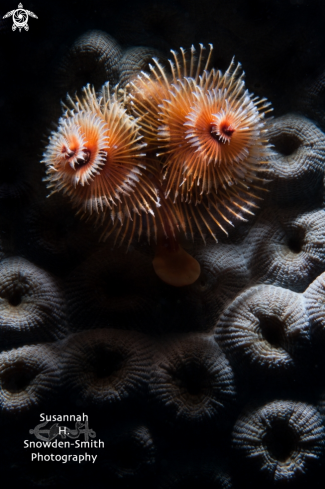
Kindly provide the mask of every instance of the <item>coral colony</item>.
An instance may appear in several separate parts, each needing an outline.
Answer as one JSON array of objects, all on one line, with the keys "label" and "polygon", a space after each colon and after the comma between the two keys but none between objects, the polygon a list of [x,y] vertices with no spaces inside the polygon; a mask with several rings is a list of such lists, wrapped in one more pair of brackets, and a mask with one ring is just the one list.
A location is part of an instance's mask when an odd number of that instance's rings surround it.
[{"label": "coral colony", "polygon": [[[57,99],[86,85],[80,95],[68,98],[56,130],[51,135],[41,164],[33,159],[36,168],[44,168],[51,198],[45,199],[45,187],[24,166],[7,186],[0,181],[0,199],[17,200],[17,213],[24,215],[13,231],[11,208],[7,225],[0,232],[0,424],[3,438],[11,441],[4,448],[2,470],[6,481],[16,476],[28,487],[72,487],[77,486],[127,488],[186,488],[261,489],[320,487],[325,464],[325,246],[324,177],[325,135],[311,120],[292,114],[265,120],[270,104],[246,91],[240,65],[232,63],[224,73],[210,68],[213,48],[174,52],[169,63],[155,51],[142,47],[123,50],[106,32],[90,31],[76,40],[60,66],[52,96]],[[34,433],[55,428],[54,420],[85,414],[94,438],[83,443],[103,442],[100,451],[79,452],[65,439],[65,452],[43,452]],[[78,436],[84,425],[69,423],[70,437]],[[53,456],[61,458],[62,464],[38,464]],[[57,105],[50,102],[48,120],[52,119]],[[31,450],[21,445],[30,432]],[[48,427],[40,426],[46,415],[52,417]],[[36,128],[37,145],[42,128]]]},{"label": "coral colony", "polygon": [[264,116],[270,109],[266,100],[254,97],[246,90],[240,65],[232,62],[224,74],[209,67],[212,50],[211,44],[206,60],[202,44],[198,57],[193,46],[188,57],[183,48],[180,55],[172,51],[173,59],[169,61],[171,74],[154,57],[150,75],[144,71],[131,79],[125,90],[112,89],[106,84],[98,94],[89,86],[84,88],[82,98],[69,99],[68,106],[59,121],[57,132],[53,132],[43,158],[47,171],[47,183],[52,192],[62,191],[70,197],[72,204],[78,212],[93,218],[96,224],[103,227],[103,239],[114,233],[121,244],[126,238],[129,246],[133,238],[146,234],[148,241],[153,236],[157,246],[153,266],[159,278],[172,285],[178,286],[192,284],[200,276],[200,265],[180,246],[178,237],[181,231],[194,237],[195,228],[204,240],[206,231],[217,240],[215,228],[226,234],[228,227],[252,214],[264,180],[260,175],[266,164],[269,154]]}]

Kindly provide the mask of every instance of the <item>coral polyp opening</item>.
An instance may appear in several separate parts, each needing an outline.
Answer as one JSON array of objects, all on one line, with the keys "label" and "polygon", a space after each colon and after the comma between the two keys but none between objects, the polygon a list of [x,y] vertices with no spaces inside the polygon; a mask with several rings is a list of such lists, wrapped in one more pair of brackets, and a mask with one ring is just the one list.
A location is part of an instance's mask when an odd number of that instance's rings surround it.
[{"label": "coral polyp opening", "polygon": [[23,391],[27,388],[31,381],[31,380],[35,378],[38,372],[30,369],[28,370],[23,363],[18,362],[14,366],[2,373],[1,380],[2,385],[4,389],[11,393],[17,393]]},{"label": "coral polyp opening", "polygon": [[286,343],[284,327],[283,323],[276,317],[261,316],[263,317],[258,318],[260,322],[259,326],[263,337],[269,344],[276,348],[282,348]]},{"label": "coral polyp opening", "polygon": [[286,420],[277,419],[273,421],[270,427],[270,430],[266,432],[263,441],[269,452],[272,457],[282,463],[286,462],[292,455],[296,448],[298,440],[297,434],[294,431],[288,424]]},{"label": "coral polyp opening", "polygon": [[95,369],[97,379],[103,379],[108,378],[113,375],[120,370],[123,366],[123,359],[122,355],[118,352],[108,352],[103,348],[97,348],[94,353],[95,355],[93,368]]},{"label": "coral polyp opening", "polygon": [[198,365],[194,363],[190,363],[185,365],[178,371],[174,373],[175,381],[179,386],[182,389],[190,395],[194,397],[198,397],[202,395],[211,388],[212,378],[210,382],[209,373],[202,365]]},{"label": "coral polyp opening", "polygon": [[16,307],[20,305],[22,301],[22,297],[23,297],[22,291],[18,290],[15,291],[14,290],[8,298],[8,301],[11,306]]}]

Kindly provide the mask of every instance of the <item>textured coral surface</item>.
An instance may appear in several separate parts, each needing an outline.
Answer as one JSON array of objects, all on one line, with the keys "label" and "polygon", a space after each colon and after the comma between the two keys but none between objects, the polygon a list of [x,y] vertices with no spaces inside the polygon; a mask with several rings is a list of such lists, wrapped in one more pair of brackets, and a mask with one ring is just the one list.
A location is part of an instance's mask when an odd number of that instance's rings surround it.
[{"label": "textured coral surface", "polygon": [[[2,138],[0,160],[0,377],[1,476],[4,482],[18,482],[24,487],[58,487],[200,489],[323,487],[322,478],[325,466],[325,391],[324,387],[325,305],[325,134],[323,93],[324,39],[321,20],[324,7],[301,0],[282,1],[178,2],[73,2],[64,8],[56,2],[34,1],[29,7],[39,18],[29,20],[30,32],[13,32],[0,24],[0,41],[11,47],[0,55],[2,74],[0,98]],[[134,238],[128,250],[114,246],[114,236],[103,243],[93,224],[77,217],[67,197],[57,194],[47,198],[44,167],[40,162],[50,133],[61,114],[60,101],[90,82],[97,91],[106,81],[124,87],[141,70],[147,70],[153,56],[164,62],[170,57],[169,50],[200,43],[214,43],[213,66],[225,71],[233,56],[244,65],[248,90],[272,101],[276,116],[267,122],[268,138],[273,146],[263,176],[268,183],[255,215],[238,224],[217,242],[207,235],[205,245],[199,232],[181,244],[201,265],[201,276],[191,285],[177,289],[161,281],[153,270],[154,244]],[[104,443],[102,448],[24,449],[24,439],[37,440],[30,432],[40,421],[40,414],[88,414],[90,427]],[[95,463],[31,462],[31,453],[80,454],[98,455]],[[1,7],[1,17],[13,6]]]}]

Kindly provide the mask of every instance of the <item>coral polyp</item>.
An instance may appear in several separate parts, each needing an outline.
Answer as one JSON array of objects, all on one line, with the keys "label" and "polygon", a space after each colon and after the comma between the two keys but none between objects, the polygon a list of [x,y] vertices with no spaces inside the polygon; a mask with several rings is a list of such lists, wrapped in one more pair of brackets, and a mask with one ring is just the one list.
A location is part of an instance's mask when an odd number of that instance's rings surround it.
[{"label": "coral polyp", "polygon": [[124,226],[128,230],[130,221],[133,221],[132,236],[135,230],[137,220],[142,213],[154,215],[154,208],[160,204],[153,175],[144,162],[143,143],[136,120],[127,114],[115,91],[111,94],[107,83],[98,96],[90,86],[85,87],[83,99],[69,99],[65,112],[59,121],[58,130],[52,134],[43,159],[47,169],[47,182],[53,193],[61,190],[70,197],[73,205],[80,212],[89,215],[101,213],[100,220],[104,217],[109,229],[108,235],[115,228]]}]

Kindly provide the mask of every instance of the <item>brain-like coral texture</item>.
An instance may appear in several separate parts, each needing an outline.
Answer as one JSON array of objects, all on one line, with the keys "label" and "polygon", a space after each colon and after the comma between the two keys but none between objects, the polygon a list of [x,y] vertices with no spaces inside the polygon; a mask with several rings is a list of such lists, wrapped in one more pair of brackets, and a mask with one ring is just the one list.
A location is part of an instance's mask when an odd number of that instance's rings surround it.
[{"label": "brain-like coral texture", "polygon": [[0,355],[0,408],[2,415],[2,420],[4,415],[13,415],[33,410],[34,411],[41,409],[47,406],[49,401],[53,399],[60,384],[60,379],[59,370],[57,366],[57,353],[48,344],[41,344],[37,345],[25,346],[20,348],[2,352]]},{"label": "brain-like coral texture", "polygon": [[275,119],[270,122],[268,130],[269,139],[273,147],[273,152],[271,156],[268,171],[268,177],[271,181],[269,187],[271,193],[270,198],[273,202],[284,205],[291,203],[300,202],[302,199],[308,202],[318,200],[322,193],[322,185],[324,173],[325,137],[323,132],[310,120],[296,115],[289,114]]},{"label": "brain-like coral texture", "polygon": [[325,94],[325,80],[324,67],[322,67],[320,75],[315,79],[309,80],[309,82],[302,87],[300,87],[299,100],[298,104],[300,109],[309,117],[319,124],[323,130],[325,127],[324,96]]},{"label": "brain-like coral texture", "polygon": [[215,337],[217,341],[232,359],[240,366],[256,371],[262,375],[271,374],[282,374],[287,371],[295,371],[296,365],[309,347],[309,323],[302,296],[287,289],[268,285],[252,287],[237,297],[233,303],[224,311],[217,324]]},{"label": "brain-like coral texture", "polygon": [[266,283],[288,288],[297,292],[303,292],[314,279],[325,270],[325,250],[324,246],[325,236],[325,213],[323,209],[305,210],[295,207],[284,210],[276,207],[268,207],[261,213],[256,223],[252,228],[245,242],[245,252],[247,259],[247,265],[251,272],[251,278],[254,283]]},{"label": "brain-like coral texture", "polygon": [[22,258],[18,257],[6,258],[0,262],[0,336],[2,343],[1,347],[21,343],[29,343],[37,341],[49,341],[63,338],[67,333],[68,329],[66,315],[66,307],[62,288],[56,279],[48,273]]},{"label": "brain-like coral texture", "polygon": [[63,376],[66,384],[84,406],[95,404],[102,407],[113,406],[143,396],[148,382],[150,362],[152,354],[150,344],[146,338],[135,332],[123,331],[113,329],[97,330],[80,333],[68,337],[64,350],[62,362]]},{"label": "brain-like coral texture", "polygon": [[325,273],[323,273],[317,277],[306,290],[303,294],[306,302],[306,309],[309,317],[310,325],[311,338],[314,344],[319,346],[318,347],[322,350],[324,346],[325,336]]},{"label": "brain-like coral texture", "polygon": [[161,407],[162,413],[173,421],[197,424],[212,422],[221,426],[226,418],[226,414],[235,402],[236,392],[233,372],[226,358],[216,343],[211,338],[194,335],[190,335],[183,338],[173,338],[164,345],[160,354],[158,354],[151,372],[150,391],[154,403]]},{"label": "brain-like coral texture", "polygon": [[235,424],[232,436],[233,446],[247,461],[257,465],[263,475],[275,483],[284,482],[294,482],[310,471],[311,467],[320,460],[323,455],[325,446],[325,431],[320,414],[314,406],[300,402],[284,401],[274,401],[256,409],[251,409],[241,415]]},{"label": "brain-like coral texture", "polygon": [[216,319],[229,302],[245,288],[249,284],[250,275],[244,257],[242,248],[238,246],[221,244],[216,247],[215,245],[208,245],[204,247],[200,247],[194,254],[201,266],[201,274],[199,279],[195,285],[195,291],[201,299],[203,312],[205,323],[205,329],[213,327]]},{"label": "brain-like coral texture", "polygon": [[160,51],[147,47],[133,47],[125,50],[120,60],[119,65],[119,86],[124,87],[134,78],[142,71],[149,71],[149,65],[152,61],[153,57],[161,57]]},{"label": "brain-like coral texture", "polygon": [[79,37],[74,43],[62,61],[57,74],[57,83],[62,97],[69,93],[73,94],[78,89],[80,89],[88,83],[94,84],[99,89],[105,82],[109,81],[114,84],[118,81],[118,69],[119,63],[122,53],[121,49],[116,40],[103,31],[95,30],[91,30]]}]

